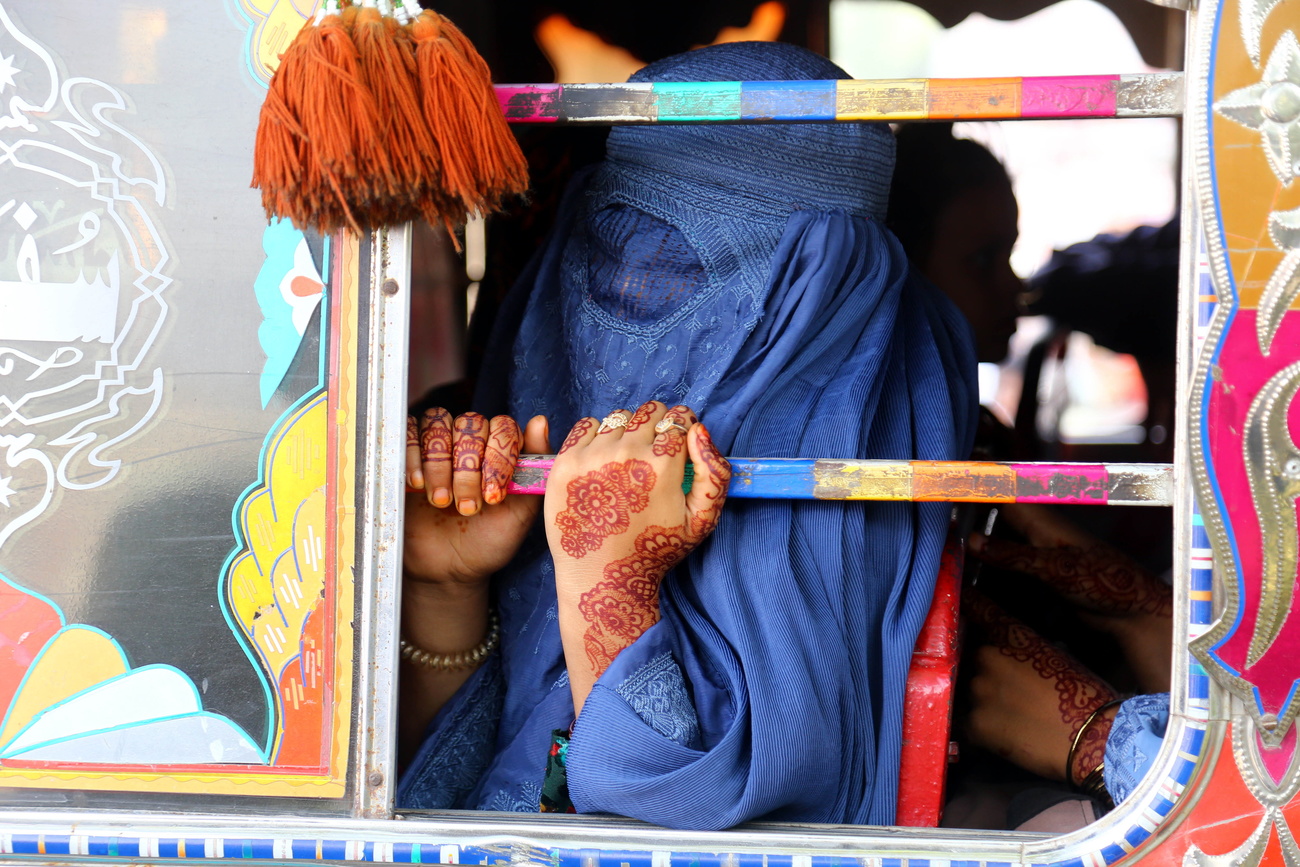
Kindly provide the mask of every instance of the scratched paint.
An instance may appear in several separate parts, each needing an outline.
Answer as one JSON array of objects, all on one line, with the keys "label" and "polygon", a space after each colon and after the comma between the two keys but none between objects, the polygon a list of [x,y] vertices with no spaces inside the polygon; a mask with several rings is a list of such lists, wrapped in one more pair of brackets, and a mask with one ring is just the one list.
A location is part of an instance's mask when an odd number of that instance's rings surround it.
[{"label": "scratched paint", "polygon": [[[995,503],[1025,502],[1082,505],[1167,505],[1172,502],[1172,467],[1161,464],[1106,464],[885,461],[814,459],[730,458],[733,474],[728,496],[735,498],[974,502]],[[552,456],[526,455],[519,459],[508,492],[519,494],[543,494],[553,460]]]},{"label": "scratched paint", "polygon": [[1179,78],[1169,75],[1093,75],[1087,76],[1006,78],[807,81],[681,82],[598,84],[520,84],[495,86],[505,118],[514,123],[592,123],[775,122],[798,121],[1001,119],[1034,118],[1105,118],[1129,115],[1178,115],[1181,108]]}]

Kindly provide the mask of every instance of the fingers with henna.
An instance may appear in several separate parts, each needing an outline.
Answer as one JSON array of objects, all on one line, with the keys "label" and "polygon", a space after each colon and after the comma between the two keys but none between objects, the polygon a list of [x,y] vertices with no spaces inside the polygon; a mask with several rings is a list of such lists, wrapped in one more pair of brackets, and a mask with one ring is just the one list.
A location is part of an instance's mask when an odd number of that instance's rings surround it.
[{"label": "fingers with henna", "polygon": [[509,416],[501,415],[493,418],[490,423],[487,445],[482,472],[482,499],[489,505],[496,505],[504,499],[521,449],[523,436],[516,422]]},{"label": "fingers with henna", "polygon": [[661,421],[655,427],[655,436],[652,447],[653,453],[657,456],[676,457],[686,446],[686,438],[688,431],[698,422],[695,413],[686,405],[677,405],[667,410]]},{"label": "fingers with henna", "polygon": [[689,512],[692,535],[698,543],[715,528],[725,502],[731,475],[730,464],[714,445],[707,427],[701,423],[694,423],[685,438],[690,458],[694,464],[695,472],[691,489],[686,496],[686,505]]},{"label": "fingers with henna", "polygon": [[588,417],[579,419],[569,433],[557,453],[557,457],[563,455],[573,449],[591,442],[595,437],[600,423],[596,419]]},{"label": "fingers with henna", "polygon": [[648,401],[634,411],[624,431],[624,436],[640,441],[648,442],[653,438],[655,425],[660,421],[667,409],[665,405],[657,401]]},{"label": "fingers with henna", "polygon": [[483,470],[489,432],[489,421],[481,414],[470,412],[457,417],[454,423],[454,440],[451,452],[453,474],[452,483],[452,493],[457,511],[467,516],[476,514],[482,508]]},{"label": "fingers with henna", "polygon": [[424,478],[421,463],[421,456],[419,430],[419,424],[415,417],[408,415],[405,460],[406,485],[408,491],[416,491],[423,490],[424,484]]},{"label": "fingers with henna", "polygon": [[[452,417],[448,411],[439,406],[425,410],[419,425],[419,454],[423,488],[430,504],[439,508],[449,506],[452,500],[451,488],[452,478]],[[408,428],[408,450],[409,446],[409,432]]]}]

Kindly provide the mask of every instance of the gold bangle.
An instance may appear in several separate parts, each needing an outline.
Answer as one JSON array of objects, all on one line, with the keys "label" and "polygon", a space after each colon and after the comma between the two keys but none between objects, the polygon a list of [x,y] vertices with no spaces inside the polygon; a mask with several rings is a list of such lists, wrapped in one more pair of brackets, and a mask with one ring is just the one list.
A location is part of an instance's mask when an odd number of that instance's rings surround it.
[{"label": "gold bangle", "polygon": [[1113,808],[1114,804],[1105,785],[1104,773],[1105,765],[1104,760],[1080,782],[1077,787],[1080,792],[1101,802],[1109,808]]},{"label": "gold bangle", "polygon": [[[1065,779],[1068,785],[1077,788],[1081,787],[1083,783],[1074,783],[1073,766],[1077,751],[1088,728],[1095,722],[1099,715],[1108,709],[1122,703],[1123,699],[1116,698],[1100,705],[1093,710],[1076,732],[1067,755],[1065,770]],[[1086,777],[1085,781],[1092,778],[1103,767],[1100,766]]]},{"label": "gold bangle", "polygon": [[476,667],[484,661],[499,644],[500,634],[499,615],[493,610],[489,618],[489,632],[485,639],[477,646],[468,650],[453,654],[435,654],[416,646],[403,638],[399,642],[401,658],[421,667],[437,671],[453,671],[471,669]]}]

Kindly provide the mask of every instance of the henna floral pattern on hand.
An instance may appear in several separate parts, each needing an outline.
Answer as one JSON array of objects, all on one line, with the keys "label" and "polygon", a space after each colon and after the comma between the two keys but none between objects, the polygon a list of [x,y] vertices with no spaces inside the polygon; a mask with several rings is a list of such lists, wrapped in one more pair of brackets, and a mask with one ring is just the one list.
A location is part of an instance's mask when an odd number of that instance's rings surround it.
[{"label": "henna floral pattern on hand", "polygon": [[572,448],[589,432],[597,425],[592,418],[582,418],[575,425],[560,447],[558,454],[563,454]]},{"label": "henna floral pattern on hand", "polygon": [[647,423],[656,409],[656,404],[652,401],[643,404],[633,413],[626,426],[625,433],[630,433],[636,431]]},{"label": "henna floral pattern on hand", "polygon": [[419,448],[420,444],[419,431],[417,420],[412,416],[408,415],[407,420],[407,446],[412,447]]},{"label": "henna floral pattern on hand", "polygon": [[456,440],[452,457],[454,471],[477,472],[481,470],[489,421],[481,414],[470,412],[457,417],[455,421]]},{"label": "henna floral pattern on hand", "polygon": [[588,626],[584,636],[584,647],[595,674],[602,674],[621,650],[629,646],[659,619],[658,591],[660,583],[669,570],[686,557],[695,545],[684,537],[682,530],[650,525],[634,541],[634,554],[605,566],[601,582],[580,597],[578,609]]},{"label": "henna floral pattern on hand", "polygon": [[[652,445],[653,454],[657,456],[676,457],[686,446],[686,432],[673,429],[657,434]],[[668,410],[665,418],[677,421],[689,429],[697,420],[695,414],[688,406],[678,405]]]},{"label": "henna floral pattern on hand", "polygon": [[438,463],[452,460],[452,445],[451,416],[445,409],[436,408],[425,411],[420,444],[423,460],[427,463]]},{"label": "henna floral pattern on hand", "polygon": [[506,490],[513,476],[514,464],[518,454],[518,443],[523,439],[518,425],[513,418],[504,415],[493,418],[483,466],[483,488],[485,492],[496,495]]},{"label": "henna floral pattern on hand", "polygon": [[625,532],[630,528],[630,515],[643,511],[649,504],[649,495],[658,478],[649,463],[634,458],[621,462],[613,462],[570,481],[567,487],[567,508],[556,516],[555,523],[560,533],[562,547],[571,557],[580,558],[600,547],[606,537]]},{"label": "henna floral pattern on hand", "polygon": [[[1115,690],[1067,654],[1047,642],[1029,626],[1008,615],[984,597],[971,593],[966,600],[967,608],[983,626],[989,640],[1002,655],[1030,665],[1039,676],[1053,683],[1058,697],[1058,710],[1061,721],[1070,730],[1071,740],[1098,707],[1116,698]],[[1075,753],[1071,773],[1074,783],[1081,781],[1103,762],[1109,725],[1097,719],[1084,734]]]}]

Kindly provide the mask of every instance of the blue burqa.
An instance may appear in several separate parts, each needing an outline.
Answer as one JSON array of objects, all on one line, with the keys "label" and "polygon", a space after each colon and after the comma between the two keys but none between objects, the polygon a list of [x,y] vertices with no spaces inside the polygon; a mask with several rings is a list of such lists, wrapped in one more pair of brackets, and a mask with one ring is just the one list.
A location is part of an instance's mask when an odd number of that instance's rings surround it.
[{"label": "blue burqa", "polygon": [[[948,302],[912,272],[897,241],[883,226],[894,146],[887,126],[867,124],[772,125],[618,127],[611,132],[606,161],[574,183],[551,238],[505,304],[479,395],[479,409],[506,409],[518,419],[545,413],[557,438],[577,420],[653,399],[694,407],[726,455],[944,460],[968,455],[976,412],[975,365],[968,327]],[[661,591],[662,619],[619,656],[594,687],[573,730],[568,755],[569,792],[578,811],[613,813],[674,827],[717,830],[751,819],[889,825],[896,807],[904,687],[915,639],[928,609],[950,512],[946,504],[731,500],[712,536],[666,578]],[[540,528],[494,586],[502,624],[502,648],[440,713],[398,791],[404,806],[537,811],[551,732],[574,722],[557,620],[553,568]],[[846,77],[829,61],[792,46],[746,43],[705,48],[646,67],[633,80],[668,81],[827,79]]]}]

